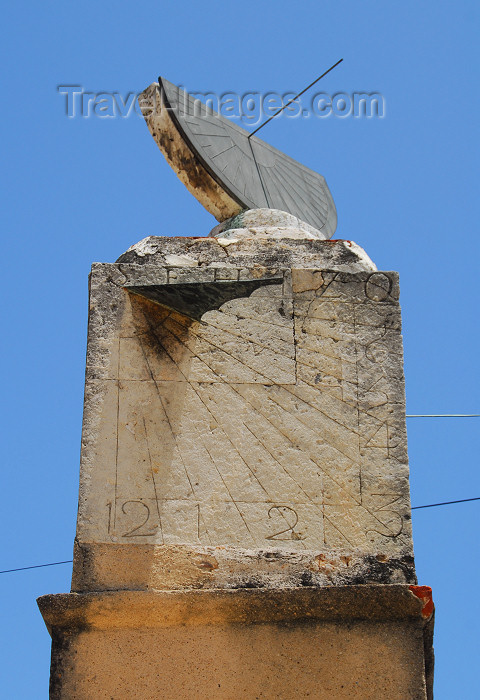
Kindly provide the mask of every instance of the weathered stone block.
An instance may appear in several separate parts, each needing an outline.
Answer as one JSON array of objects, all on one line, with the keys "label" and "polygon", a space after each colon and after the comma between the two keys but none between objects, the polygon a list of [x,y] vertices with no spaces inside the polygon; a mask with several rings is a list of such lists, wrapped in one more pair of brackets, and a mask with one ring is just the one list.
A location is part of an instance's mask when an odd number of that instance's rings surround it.
[{"label": "weathered stone block", "polygon": [[[150,557],[150,569],[136,585],[145,588],[205,585],[227,587],[249,578],[262,586],[297,585],[304,574],[311,585],[326,585],[322,557],[334,556],[328,583],[369,580],[414,583],[406,445],[402,347],[397,273],[377,271],[365,255],[343,241],[274,241],[238,241],[225,247],[214,239],[146,239],[122,256],[115,265],[94,264],[90,284],[90,312],[80,493],[73,589],[78,591],[122,586],[126,566],[140,555]],[[259,577],[253,551],[264,561],[282,558],[282,574],[267,564]],[[182,563],[186,559],[197,573],[182,583]],[[218,563],[206,571],[197,563],[202,554]],[[173,569],[160,565],[168,558]],[[379,564],[372,576],[372,560]]]},{"label": "weathered stone block", "polygon": [[134,591],[42,596],[39,605],[53,639],[51,699],[90,700],[94,698],[135,698],[139,700],[189,700],[196,698],[231,700],[314,698],[318,700],[357,698],[363,700],[426,700],[432,697],[432,657],[423,650],[430,650],[432,621],[428,600],[425,606],[414,587],[389,585],[320,588],[318,589],[155,592]]}]

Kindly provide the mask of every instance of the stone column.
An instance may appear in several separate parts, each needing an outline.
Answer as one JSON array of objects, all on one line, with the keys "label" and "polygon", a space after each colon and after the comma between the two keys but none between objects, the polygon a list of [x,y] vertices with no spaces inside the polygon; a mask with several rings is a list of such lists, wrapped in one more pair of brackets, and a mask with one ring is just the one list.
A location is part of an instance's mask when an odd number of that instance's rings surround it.
[{"label": "stone column", "polygon": [[431,696],[431,645],[432,605],[429,589],[415,585],[406,442],[402,338],[397,273],[379,271],[359,247],[347,241],[189,238],[148,238],[133,247],[114,264],[93,264],[90,282],[90,306],[79,508],[71,593],[39,598],[39,605],[53,637],[51,698],[222,698],[355,698],[423,699]]}]

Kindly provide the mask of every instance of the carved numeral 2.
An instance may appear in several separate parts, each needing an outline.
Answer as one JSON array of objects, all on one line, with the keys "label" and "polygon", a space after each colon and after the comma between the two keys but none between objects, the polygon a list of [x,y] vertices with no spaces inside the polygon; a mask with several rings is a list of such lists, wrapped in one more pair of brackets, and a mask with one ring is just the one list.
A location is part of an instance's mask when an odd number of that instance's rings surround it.
[{"label": "carved numeral 2", "polygon": [[[126,515],[138,513],[138,520],[144,518],[141,522],[132,529],[123,534],[122,537],[128,537],[149,536],[154,535],[157,528],[155,525],[152,530],[147,532],[139,532],[147,523],[150,517],[150,509],[148,505],[142,501],[138,500],[130,500],[123,503],[122,508],[122,512]],[[141,509],[137,507],[141,505]],[[134,503],[136,505],[132,507]]]},{"label": "carved numeral 2", "polygon": [[306,539],[295,532],[294,529],[298,522],[298,516],[295,510],[288,506],[272,506],[268,512],[268,517],[272,519],[272,512],[274,512],[284,520],[287,525],[286,528],[272,535],[266,537],[267,540],[288,541],[292,540],[297,541],[304,539]]}]

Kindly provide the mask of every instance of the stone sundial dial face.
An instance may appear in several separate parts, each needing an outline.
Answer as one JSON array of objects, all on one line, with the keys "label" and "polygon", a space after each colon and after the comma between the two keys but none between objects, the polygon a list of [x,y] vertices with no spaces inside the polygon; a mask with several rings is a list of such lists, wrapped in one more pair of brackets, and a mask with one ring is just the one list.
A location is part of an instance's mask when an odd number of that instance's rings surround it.
[{"label": "stone sundial dial face", "polygon": [[337,220],[335,205],[323,176],[311,170],[255,136],[249,138],[249,132],[218,114],[162,77],[159,83],[150,85],[140,97],[139,103],[153,137],[169,163],[190,191],[220,222],[246,209],[269,208],[288,212],[316,228],[323,238],[330,238],[335,231]]},{"label": "stone sundial dial face", "polygon": [[84,483],[89,493],[98,493],[101,501],[86,500],[79,521],[79,540],[105,543],[278,548],[298,552],[325,548],[409,555],[410,530],[403,516],[409,504],[401,386],[401,344],[397,281],[393,273],[367,272],[353,274],[305,269],[267,271],[242,267],[173,268],[120,264],[95,275],[92,285],[104,308],[115,308],[115,330],[92,313],[88,374],[90,383],[85,435],[93,438],[92,448],[84,454],[84,469],[101,464]]}]

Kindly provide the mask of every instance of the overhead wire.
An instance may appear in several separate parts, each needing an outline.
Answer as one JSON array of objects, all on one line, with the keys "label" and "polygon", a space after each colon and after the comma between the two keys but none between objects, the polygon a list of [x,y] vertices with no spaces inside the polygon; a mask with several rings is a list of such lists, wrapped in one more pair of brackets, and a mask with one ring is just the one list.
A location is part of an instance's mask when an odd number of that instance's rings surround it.
[{"label": "overhead wire", "polygon": [[[47,567],[65,564],[74,562],[71,560],[65,560],[62,561],[30,566],[14,568],[0,571],[0,574],[22,571],[27,570]],[[463,499],[450,501],[446,502],[442,502],[417,506],[413,506],[411,510],[421,509],[426,508],[456,504],[480,500],[480,497],[475,497],[473,498]]]},{"label": "overhead wire", "polygon": [[450,501],[446,502],[442,502],[412,507],[411,510],[441,506],[453,504],[463,503],[467,502],[480,500],[480,497],[475,497],[473,498],[463,499]]},{"label": "overhead wire", "polygon": [[421,418],[419,417],[426,418],[461,418],[480,417],[480,414],[406,414],[406,418]]},{"label": "overhead wire", "polygon": [[[480,414],[407,414],[406,418],[455,418],[480,417]],[[53,566],[65,564],[74,562],[71,560],[65,560],[63,561],[55,562],[37,565],[33,565],[9,569],[0,571],[1,574]],[[470,502],[480,500],[480,497],[474,497],[472,498],[462,499],[417,506],[412,506],[411,510],[421,509],[449,505]]]},{"label": "overhead wire", "polygon": [[0,571],[0,574],[8,573],[13,572],[39,568],[54,566],[73,562],[73,560],[64,560],[64,561],[42,564],[38,565],[34,565],[23,567],[14,568],[6,570]]}]

